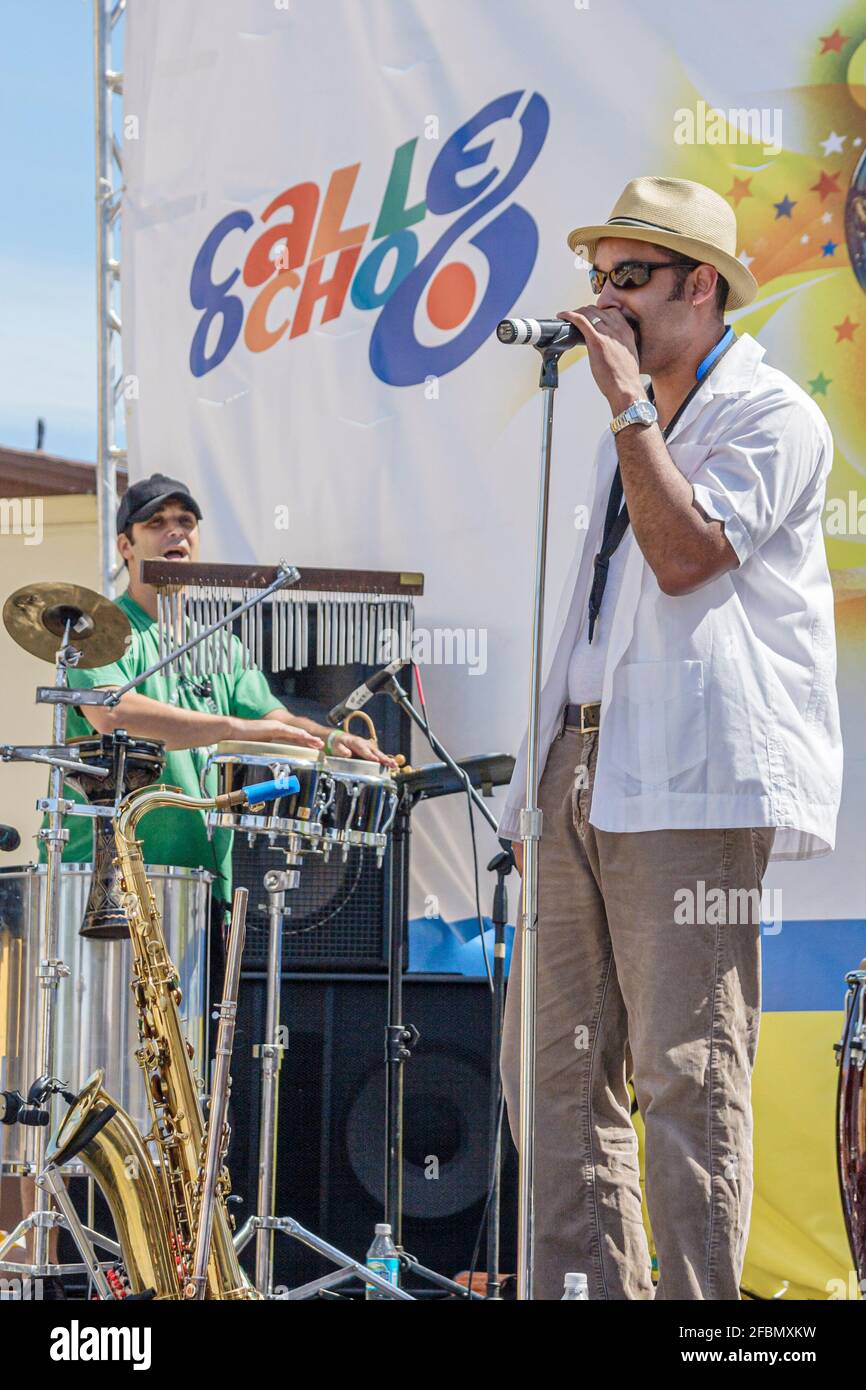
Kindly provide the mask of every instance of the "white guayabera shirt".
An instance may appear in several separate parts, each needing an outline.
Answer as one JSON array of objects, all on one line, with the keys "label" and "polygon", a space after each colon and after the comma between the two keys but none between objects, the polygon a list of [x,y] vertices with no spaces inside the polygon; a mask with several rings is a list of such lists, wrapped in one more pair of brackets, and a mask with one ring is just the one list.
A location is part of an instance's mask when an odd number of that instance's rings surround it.
[{"label": "white guayabera shirt", "polygon": [[[836,661],[833,598],[820,522],[834,447],[828,424],[813,400],[785,375],[762,361],[765,348],[743,333],[700,386],[666,443],[705,514],[722,522],[740,565],[686,596],[665,596],[629,529],[621,544],[628,550],[605,663],[598,754],[589,821],[602,831],[635,832],[667,828],[777,827],[773,859],[809,858],[832,851],[841,789],[842,754],[835,680]],[[617,460],[614,436],[607,431],[597,450],[595,498],[583,551],[572,565],[553,631],[552,656],[541,696],[539,766],[543,769],[566,703],[569,660],[586,622],[593,558],[599,549],[606,502]],[[520,837],[519,812],[525,802],[526,742],[523,738],[499,831],[504,838]]]}]

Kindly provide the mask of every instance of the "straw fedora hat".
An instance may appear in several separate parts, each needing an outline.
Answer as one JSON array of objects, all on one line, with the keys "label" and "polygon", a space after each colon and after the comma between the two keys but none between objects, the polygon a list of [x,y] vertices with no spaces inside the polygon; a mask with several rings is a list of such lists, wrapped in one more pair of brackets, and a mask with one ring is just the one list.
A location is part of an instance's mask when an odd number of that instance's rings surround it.
[{"label": "straw fedora hat", "polygon": [[723,197],[702,184],[674,178],[646,176],[634,179],[626,185],[606,223],[577,227],[567,237],[569,247],[590,261],[594,260],[598,241],[605,236],[641,240],[673,250],[701,262],[713,265],[730,285],[725,309],[739,308],[751,302],[758,291],[758,282],[736,256],[737,228],[735,213]]}]

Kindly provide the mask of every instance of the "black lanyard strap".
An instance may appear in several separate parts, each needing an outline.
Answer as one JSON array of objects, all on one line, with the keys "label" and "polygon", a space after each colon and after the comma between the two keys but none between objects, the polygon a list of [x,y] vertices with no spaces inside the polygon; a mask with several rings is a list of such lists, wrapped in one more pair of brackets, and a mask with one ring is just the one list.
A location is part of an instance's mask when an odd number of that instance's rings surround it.
[{"label": "black lanyard strap", "polygon": [[588,607],[589,617],[588,641],[592,642],[594,632],[607,579],[610,559],[621,542],[629,524],[627,504],[622,505],[623,487],[620,468],[617,464],[608,499],[601,547],[594,559],[594,572]]},{"label": "black lanyard strap", "polygon": [[[628,506],[623,501],[623,486],[619,461],[612,480],[607,505],[601,546],[594,560],[594,571],[588,606],[588,642],[592,641],[607,581],[610,559],[620,544],[629,526]],[[662,432],[665,442],[696,393],[736,340],[732,338],[725,348],[720,352],[709,368],[694,384]],[[650,401],[655,401],[651,384],[647,393]]]}]

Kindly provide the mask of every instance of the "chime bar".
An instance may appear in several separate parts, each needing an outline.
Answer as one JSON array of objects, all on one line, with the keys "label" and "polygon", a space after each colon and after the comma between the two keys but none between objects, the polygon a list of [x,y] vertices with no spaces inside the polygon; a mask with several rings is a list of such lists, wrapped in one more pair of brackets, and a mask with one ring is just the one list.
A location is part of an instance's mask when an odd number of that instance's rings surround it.
[{"label": "chime bar", "polygon": [[[147,560],[142,563],[141,576],[144,582],[159,587],[210,587],[216,589],[249,589],[264,588],[273,583],[280,572],[276,566],[222,564],[218,563],[192,563],[174,560]],[[424,577],[421,573],[316,568],[300,568],[300,580],[290,588],[295,592],[303,591],[418,596],[423,594]]]},{"label": "chime bar", "polygon": [[[312,568],[301,570],[298,583],[275,590],[258,604],[242,613],[235,624],[241,647],[242,667],[264,666],[266,606],[270,620],[270,669],[274,672],[303,669],[310,665],[385,665],[397,658],[411,658],[414,623],[414,598],[423,592],[423,575],[413,572],[364,571]],[[215,623],[227,618],[233,607],[254,597],[257,590],[271,586],[281,573],[276,567],[189,563],[182,561],[143,561],[142,578],[157,589],[160,656],[167,655]],[[179,659],[178,673],[192,681],[227,671],[234,659],[227,628],[210,636]]]}]

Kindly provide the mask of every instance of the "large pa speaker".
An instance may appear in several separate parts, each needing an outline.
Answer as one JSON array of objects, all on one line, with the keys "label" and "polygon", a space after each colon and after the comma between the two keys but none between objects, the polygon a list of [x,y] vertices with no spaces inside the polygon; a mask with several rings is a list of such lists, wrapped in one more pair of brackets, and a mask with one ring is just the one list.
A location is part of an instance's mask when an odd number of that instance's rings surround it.
[{"label": "large pa speaker", "polygon": [[[281,1070],[278,1130],[277,1214],[290,1216],[354,1257],[363,1257],[383,1216],[385,1156],[385,1066],[386,986],[380,977],[285,977],[280,1008],[288,1043]],[[488,1145],[490,994],[485,982],[449,976],[407,976],[404,985],[404,1021],[416,1026],[421,1038],[404,1069],[404,1248],[427,1266],[450,1276],[469,1266],[488,1190]],[[264,1035],[265,983],[263,976],[246,974],[242,982],[233,1066],[231,1169],[233,1191],[245,1198],[238,1219],[255,1210],[260,1094],[259,1060],[252,1053]],[[299,1242],[277,1235],[275,1247],[275,1283],[290,1288],[322,1274],[331,1266]],[[504,1147],[501,1270],[513,1271],[515,1262],[516,1203],[515,1156],[505,1125]],[[484,1243],[477,1266],[486,1267]],[[252,1251],[244,1260],[252,1268]]]}]

